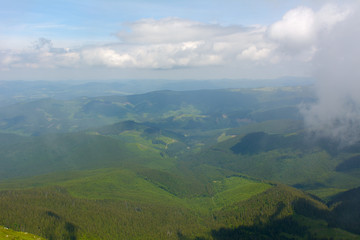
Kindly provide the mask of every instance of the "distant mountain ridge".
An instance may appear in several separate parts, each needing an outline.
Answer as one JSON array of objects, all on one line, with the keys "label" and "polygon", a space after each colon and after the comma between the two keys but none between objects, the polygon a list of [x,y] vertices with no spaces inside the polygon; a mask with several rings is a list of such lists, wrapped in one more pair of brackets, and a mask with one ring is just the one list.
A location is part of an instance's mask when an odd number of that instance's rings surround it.
[{"label": "distant mountain ridge", "polygon": [[276,79],[249,79],[231,80],[227,79],[213,80],[171,80],[173,81],[151,79],[153,80],[128,80],[100,81],[87,82],[65,81],[0,81],[0,106],[10,105],[14,103],[45,98],[51,98],[59,100],[69,100],[83,96],[92,97],[107,96],[116,94],[123,95],[140,94],[153,91],[165,90],[182,91],[209,89],[242,88],[271,87],[309,85],[314,83],[314,79],[308,78],[284,77]]},{"label": "distant mountain ridge", "polygon": [[126,120],[133,120],[139,122],[150,122],[154,126],[158,125],[170,129],[181,129],[188,128],[207,129],[237,127],[244,125],[250,122],[257,122],[276,119],[301,119],[297,104],[315,101],[310,87],[286,87],[281,88],[238,89],[203,90],[189,91],[159,91],[142,94],[124,96],[118,95],[91,98],[85,97],[72,100],[64,100],[44,99],[15,104],[0,108],[0,131],[9,132],[14,132],[29,135],[39,135],[47,133],[66,132],[72,132],[106,125]]}]

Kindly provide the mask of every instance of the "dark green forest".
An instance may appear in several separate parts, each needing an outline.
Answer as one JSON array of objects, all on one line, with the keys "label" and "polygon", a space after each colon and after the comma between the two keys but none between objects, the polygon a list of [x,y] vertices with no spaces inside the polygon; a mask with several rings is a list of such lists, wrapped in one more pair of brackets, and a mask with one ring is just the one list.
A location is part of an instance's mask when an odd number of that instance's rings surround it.
[{"label": "dark green forest", "polygon": [[355,143],[350,146],[341,146],[336,140],[323,137],[316,137],[306,129],[298,105],[312,103],[316,100],[311,86],[217,89],[186,91],[159,91],[129,95],[79,96],[73,92],[65,97],[57,97],[61,93],[49,85],[47,98],[32,98],[24,96],[21,100],[8,98],[0,103],[0,227],[0,239],[7,235],[19,239],[33,239],[34,235],[47,239],[174,239],[191,240],[210,239],[215,240],[240,239],[360,239],[360,143]]}]

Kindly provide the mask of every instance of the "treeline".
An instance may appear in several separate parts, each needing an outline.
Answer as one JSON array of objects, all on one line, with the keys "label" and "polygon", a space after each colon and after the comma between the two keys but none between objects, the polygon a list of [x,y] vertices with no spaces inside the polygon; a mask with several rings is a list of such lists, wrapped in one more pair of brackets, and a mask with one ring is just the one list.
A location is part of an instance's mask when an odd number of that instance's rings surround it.
[{"label": "treeline", "polygon": [[285,186],[279,185],[247,200],[215,212],[204,213],[184,207],[172,205],[138,203],[121,200],[98,200],[80,199],[70,196],[63,188],[57,187],[39,189],[0,191],[0,224],[15,230],[30,232],[48,239],[56,240],[65,239],[75,240],[80,239],[216,239],[251,239],[242,237],[254,236],[258,239],[276,239],[271,237],[284,235],[301,239],[323,239],[312,234],[308,226],[303,225],[292,218],[296,214],[304,212],[305,216],[314,213],[313,217],[324,216],[330,211],[326,206],[299,191]]},{"label": "treeline", "polygon": [[230,226],[251,226],[255,224],[266,224],[272,221],[283,219],[296,213],[301,214],[309,208],[307,205],[305,209],[296,209],[295,207],[299,201],[303,201],[313,208],[319,211],[323,211],[327,212],[328,210],[327,206],[304,194],[302,191],[282,185],[278,185],[275,187],[271,188],[260,194],[246,201],[235,204],[218,212],[214,213],[214,217],[220,222],[226,223],[223,227]]},{"label": "treeline", "polygon": [[202,225],[199,216],[195,213],[185,208],[174,206],[138,203],[125,201],[107,200],[97,200],[79,199],[71,197],[63,188],[47,188],[41,189],[15,191],[4,191],[0,192],[0,225],[6,226],[15,230],[30,232],[44,237],[48,239],[121,239],[177,239],[177,233],[180,232],[190,236],[194,233],[205,232],[206,228]]},{"label": "treeline", "polygon": [[[360,239],[359,233],[360,229],[358,222],[359,207],[353,203],[359,202],[359,198],[355,198],[352,192],[351,204],[335,203],[334,207],[329,207],[323,203],[316,200],[309,195],[305,195],[302,191],[283,185],[278,185],[248,200],[218,212],[213,216],[220,222],[226,223],[221,228],[212,230],[211,235],[214,240],[221,240],[240,239],[244,240],[265,239],[275,239],[288,240],[293,239],[322,240],[345,239]],[[353,212],[351,215],[348,207],[352,207]],[[341,229],[351,231],[347,232]],[[348,218],[344,217],[345,213]],[[357,188],[357,193],[360,192]]]}]

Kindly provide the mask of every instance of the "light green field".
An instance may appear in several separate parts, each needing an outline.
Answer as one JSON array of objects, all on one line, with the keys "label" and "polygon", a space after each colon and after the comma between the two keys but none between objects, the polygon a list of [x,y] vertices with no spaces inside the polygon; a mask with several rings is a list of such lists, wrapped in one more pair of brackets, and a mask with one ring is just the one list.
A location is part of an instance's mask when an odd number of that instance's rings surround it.
[{"label": "light green field", "polygon": [[96,170],[90,170],[59,173],[33,177],[32,178],[15,180],[0,183],[0,189],[4,190],[9,189],[25,189],[37,187],[59,186],[63,187],[74,197],[90,199],[112,199],[146,203],[161,203],[168,206],[180,206],[204,213],[208,213],[213,210],[217,210],[237,202],[243,201],[270,188],[269,184],[259,181],[247,179],[239,176],[225,177],[220,180],[215,180],[211,183],[214,192],[210,195],[206,196],[177,196],[173,194],[174,191],[170,185],[153,182],[143,176],[139,175],[128,169],[98,169]]},{"label": "light green field", "polygon": [[22,232],[14,231],[5,227],[1,226],[0,227],[0,239],[5,240],[42,240],[46,240],[43,238],[26,232]]}]

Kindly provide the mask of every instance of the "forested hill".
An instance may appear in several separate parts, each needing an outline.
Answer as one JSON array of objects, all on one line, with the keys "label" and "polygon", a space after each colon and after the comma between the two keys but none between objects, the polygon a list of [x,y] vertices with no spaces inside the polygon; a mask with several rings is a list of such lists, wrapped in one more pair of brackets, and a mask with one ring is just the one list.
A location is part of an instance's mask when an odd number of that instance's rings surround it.
[{"label": "forested hill", "polygon": [[285,87],[279,88],[239,89],[217,90],[179,91],[160,91],[137,95],[121,96],[117,95],[91,98],[85,97],[68,100],[57,100],[49,98],[15,104],[0,108],[0,130],[4,132],[13,132],[28,135],[39,135],[48,133],[73,132],[115,123],[120,121],[131,120],[139,122],[147,122],[163,128],[173,129],[203,129],[207,130],[214,129],[239,127],[254,122],[261,122],[269,120],[290,119],[300,120],[301,116],[298,110],[298,104],[314,101],[310,87]]},{"label": "forested hill", "polygon": [[341,148],[332,138],[316,138],[307,130],[298,106],[316,101],[310,87],[266,87],[262,88],[180,91],[160,91],[131,95],[117,95],[63,99],[48,98],[18,102],[0,108],[0,225],[15,231],[32,233],[47,239],[190,239],[224,240],[229,239],[360,239],[357,204],[359,205],[358,188],[360,184],[360,143]]}]

